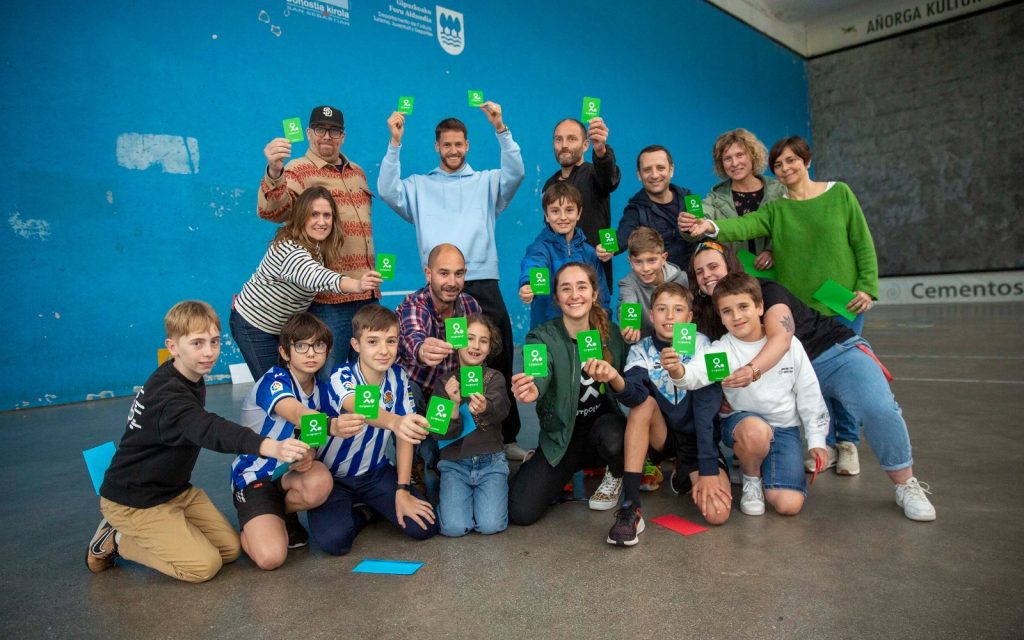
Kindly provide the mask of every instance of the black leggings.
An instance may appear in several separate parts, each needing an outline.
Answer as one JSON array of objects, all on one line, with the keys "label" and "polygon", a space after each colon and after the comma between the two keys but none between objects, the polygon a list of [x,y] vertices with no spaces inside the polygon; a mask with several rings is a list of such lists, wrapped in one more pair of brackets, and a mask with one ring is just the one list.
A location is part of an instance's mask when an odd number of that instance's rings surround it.
[{"label": "black leggings", "polygon": [[509,519],[514,524],[524,526],[532,524],[540,519],[552,502],[561,495],[564,486],[578,469],[608,466],[613,476],[619,477],[623,475],[624,438],[626,422],[625,418],[615,412],[609,412],[598,416],[588,431],[574,433],[565,454],[557,465],[552,466],[540,447],[533,457],[521,466],[511,485],[509,496]]}]

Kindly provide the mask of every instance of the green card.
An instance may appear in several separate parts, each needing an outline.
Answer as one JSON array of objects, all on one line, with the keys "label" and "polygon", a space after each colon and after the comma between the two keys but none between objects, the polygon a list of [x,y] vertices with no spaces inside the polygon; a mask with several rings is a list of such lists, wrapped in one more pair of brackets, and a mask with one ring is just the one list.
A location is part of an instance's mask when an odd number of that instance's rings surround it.
[{"label": "green card", "polygon": [[601,101],[599,98],[589,97],[584,97],[583,99],[581,111],[581,120],[586,123],[593,118],[600,116],[601,106]]},{"label": "green card", "polygon": [[577,333],[576,337],[579,354],[582,362],[585,362],[591,358],[600,359],[602,355],[602,350],[601,339],[599,330],[590,330]]},{"label": "green card", "polygon": [[484,96],[483,91],[479,90],[468,90],[468,102],[469,106],[474,107],[481,107],[484,101]]},{"label": "green card", "polygon": [[773,279],[777,279],[777,271],[773,268],[763,270],[759,270],[754,266],[756,259],[756,255],[745,249],[740,249],[736,254],[746,273],[755,277]]},{"label": "green card", "polygon": [[484,394],[483,375],[483,366],[464,366],[460,368],[460,393],[463,398],[475,393]]},{"label": "green card", "polygon": [[684,205],[687,212],[698,218],[705,218],[702,205],[702,198],[698,195],[693,194],[684,196]]},{"label": "green card", "polygon": [[547,361],[547,352],[545,344],[524,344],[523,351],[524,373],[529,376],[536,377],[546,377],[548,374]]},{"label": "green card", "polygon": [[856,314],[848,310],[845,306],[856,296],[853,292],[830,278],[825,281],[818,290],[813,293],[812,297],[845,318],[851,321],[856,320]]},{"label": "green card", "polygon": [[379,415],[380,388],[376,385],[357,385],[354,398],[354,413],[361,415],[368,419],[377,419]]},{"label": "green card", "polygon": [[431,397],[427,410],[426,418],[428,422],[427,431],[438,434],[446,434],[455,410],[455,406],[453,401],[435,395]]},{"label": "green card", "polygon": [[709,380],[713,382],[722,380],[729,376],[730,372],[727,355],[725,352],[719,352],[705,354],[705,359],[707,370]]},{"label": "green card", "polygon": [[615,229],[608,228],[598,230],[599,242],[603,248],[610,253],[615,253],[619,251],[619,246],[617,240],[617,235]]},{"label": "green card", "polygon": [[697,331],[697,326],[693,323],[674,323],[673,328],[672,348],[681,355],[691,356],[695,354],[695,346]]},{"label": "green card", "polygon": [[641,330],[642,306],[640,303],[622,303],[620,306],[620,326],[624,329],[634,329]]},{"label": "green card", "polygon": [[316,413],[302,416],[300,422],[300,440],[306,443],[312,447],[320,447],[326,444],[328,432],[328,419],[325,413]]},{"label": "green card", "polygon": [[459,349],[468,347],[468,329],[467,320],[464,316],[463,317],[449,318],[445,319],[445,323],[446,341],[452,345],[454,349]]},{"label": "green card", "polygon": [[550,272],[548,268],[529,268],[529,274],[531,291],[536,295],[550,295]]},{"label": "green card", "polygon": [[394,279],[395,272],[396,254],[376,254],[376,271],[380,272],[382,280],[390,280]]},{"label": "green card", "polygon": [[283,120],[282,124],[285,136],[290,142],[301,142],[304,140],[301,119],[297,117]]},{"label": "green card", "polygon": [[408,115],[413,113],[414,97],[410,96],[400,96],[398,104],[397,112]]}]

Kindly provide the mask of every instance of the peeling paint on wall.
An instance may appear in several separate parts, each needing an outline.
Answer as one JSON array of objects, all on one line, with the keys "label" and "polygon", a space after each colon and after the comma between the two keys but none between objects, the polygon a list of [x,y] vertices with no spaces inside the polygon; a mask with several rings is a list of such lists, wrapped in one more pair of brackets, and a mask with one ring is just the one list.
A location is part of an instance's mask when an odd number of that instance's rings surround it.
[{"label": "peeling paint on wall", "polygon": [[96,400],[114,398],[114,392],[110,390],[104,390],[94,394],[92,393],[86,394],[86,401],[91,401]]},{"label": "peeling paint on wall", "polygon": [[154,165],[161,166],[163,172],[175,174],[199,174],[199,155],[198,140],[190,137],[162,134],[132,133],[119,134],[116,145],[117,164],[128,169],[145,170]]},{"label": "peeling paint on wall", "polygon": [[9,216],[8,221],[10,226],[14,233],[25,239],[35,239],[45,241],[49,238],[50,233],[49,228],[49,222],[45,220],[35,219],[22,220],[20,212],[14,212]]}]

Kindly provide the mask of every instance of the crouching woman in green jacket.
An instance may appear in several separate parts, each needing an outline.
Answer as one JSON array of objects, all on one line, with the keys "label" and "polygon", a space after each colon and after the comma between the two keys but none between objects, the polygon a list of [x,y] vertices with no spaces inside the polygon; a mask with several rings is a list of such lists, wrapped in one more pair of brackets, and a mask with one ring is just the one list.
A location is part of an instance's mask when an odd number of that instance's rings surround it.
[{"label": "crouching woman in green jacket", "polygon": [[[612,393],[623,389],[624,383],[617,370],[624,366],[627,349],[617,326],[611,323],[599,300],[596,271],[589,265],[570,261],[555,274],[553,296],[563,315],[537,327],[526,336],[526,345],[545,344],[547,352],[547,375],[535,377],[519,373],[512,376],[512,391],[518,401],[526,403],[536,402],[540,428],[538,452],[522,465],[511,486],[509,498],[509,518],[512,523],[526,526],[538,521],[578,469],[607,466],[605,478],[589,502],[592,509],[604,510],[616,508],[621,489],[623,470],[623,443],[626,421]],[[600,333],[601,356],[582,359],[577,341],[579,334],[593,330]],[[586,347],[589,333],[581,337]]]}]

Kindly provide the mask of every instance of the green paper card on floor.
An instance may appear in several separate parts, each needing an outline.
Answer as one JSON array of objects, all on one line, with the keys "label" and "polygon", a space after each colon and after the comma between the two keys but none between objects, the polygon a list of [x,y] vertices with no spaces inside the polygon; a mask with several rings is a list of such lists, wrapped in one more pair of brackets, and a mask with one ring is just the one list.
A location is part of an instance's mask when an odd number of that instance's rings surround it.
[{"label": "green paper card on floor", "polygon": [[546,377],[548,374],[546,344],[526,344],[523,349],[524,373],[529,376],[536,377]]},{"label": "green paper card on floor", "polygon": [[600,359],[602,355],[602,349],[601,338],[599,330],[589,330],[587,331],[579,332],[576,337],[581,362],[585,362],[590,359]]},{"label": "green paper card on floor", "polygon": [[354,399],[354,413],[361,415],[368,419],[377,419],[379,415],[380,388],[376,385],[357,385],[355,390]]},{"label": "green paper card on floor", "polygon": [[756,260],[756,256],[748,250],[740,249],[736,254],[746,273],[755,277],[773,279],[777,279],[777,271],[773,268],[762,270],[757,269],[755,265]]},{"label": "green paper card on floor", "polygon": [[395,275],[396,255],[394,254],[376,254],[376,269],[381,275],[382,280],[393,280]]},{"label": "green paper card on floor", "polygon": [[705,354],[705,361],[707,369],[708,377],[711,382],[715,382],[723,380],[730,375],[730,371],[727,354],[723,352]]},{"label": "green paper card on floor", "polygon": [[673,335],[672,346],[675,351],[681,355],[691,356],[695,354],[695,346],[697,331],[695,323],[675,323],[673,326]]},{"label": "green paper card on floor", "polygon": [[550,272],[548,268],[529,268],[530,286],[532,293],[536,295],[550,295]]},{"label": "green paper card on floor", "polygon": [[855,298],[854,292],[835,281],[830,278],[825,281],[818,290],[814,292],[813,298],[823,304],[827,307],[848,320],[852,321],[856,319],[856,314],[848,310],[846,306],[849,302]]},{"label": "green paper card on floor", "polygon": [[483,394],[484,390],[483,379],[483,370],[482,366],[464,366],[460,368],[460,395],[465,398],[474,393]]},{"label": "green paper card on floor", "polygon": [[432,396],[427,408],[426,416],[428,423],[426,430],[433,433],[439,434],[443,434],[447,433],[454,411],[454,402],[436,395]]},{"label": "green paper card on floor", "polygon": [[705,218],[702,205],[701,196],[692,194],[684,196],[684,205],[687,212],[698,218]]},{"label": "green paper card on floor", "polygon": [[641,330],[642,305],[638,303],[622,303],[620,306],[620,326],[624,329],[632,329]]},{"label": "green paper card on floor", "polygon": [[292,142],[302,142],[304,139],[300,118],[296,117],[283,120],[282,123],[283,128],[286,139]]},{"label": "green paper card on floor", "polygon": [[302,416],[300,421],[301,425],[300,429],[300,440],[313,447],[322,447],[326,442],[328,431],[328,420],[326,414],[322,413],[316,413]]},{"label": "green paper card on floor", "polygon": [[600,245],[609,253],[615,253],[619,251],[619,246],[617,240],[617,235],[615,229],[609,228],[607,229],[600,229],[598,232]]},{"label": "green paper card on floor", "polygon": [[458,349],[464,348],[468,346],[468,331],[467,320],[464,316],[463,317],[447,318],[445,321],[446,341],[451,344],[453,348]]}]

